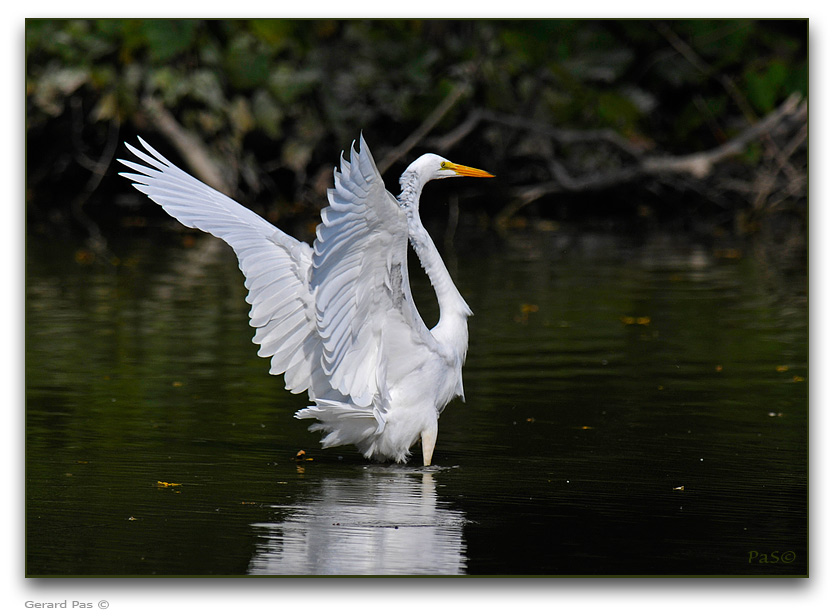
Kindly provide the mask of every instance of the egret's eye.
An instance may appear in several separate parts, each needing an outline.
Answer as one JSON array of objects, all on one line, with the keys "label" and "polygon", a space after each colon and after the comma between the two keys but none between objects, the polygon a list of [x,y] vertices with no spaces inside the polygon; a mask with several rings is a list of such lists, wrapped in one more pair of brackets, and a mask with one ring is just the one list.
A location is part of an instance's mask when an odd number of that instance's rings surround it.
[{"label": "egret's eye", "polygon": [[442,161],[444,162],[441,162],[440,167],[442,169],[446,169],[450,168],[450,164],[446,161]]}]

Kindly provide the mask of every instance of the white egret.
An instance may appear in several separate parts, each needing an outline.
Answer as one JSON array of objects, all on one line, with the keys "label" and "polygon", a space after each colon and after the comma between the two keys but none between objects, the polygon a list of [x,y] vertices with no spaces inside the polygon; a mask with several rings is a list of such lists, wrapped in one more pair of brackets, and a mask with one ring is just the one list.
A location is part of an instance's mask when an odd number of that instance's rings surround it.
[{"label": "white egret", "polygon": [[[329,206],[323,209],[313,246],[289,236],[248,209],[177,168],[140,138],[144,150],[125,144],[142,163],[126,160],[119,161],[137,173],[122,173],[137,188],[183,224],[217,236],[234,248],[249,291],[250,319],[260,356],[271,357],[270,374],[284,374],[287,389],[297,394],[306,391],[312,404],[294,414],[297,418],[318,420],[309,429],[323,431],[322,446],[356,445],[366,458],[404,462],[418,439],[422,442],[423,463],[430,466],[437,436],[439,414],[456,395],[463,398],[462,369],[468,346],[467,318],[472,313],[454,283],[419,215],[419,198],[424,185],[430,180],[454,177],[494,177],[485,171],[455,164],[435,154],[425,154],[413,162],[400,177],[401,193],[397,198],[388,192],[362,135],[358,152],[351,146],[350,162],[341,157],[341,169],[334,169],[334,188],[328,190]],[[439,321],[431,330],[425,325],[412,299],[407,266],[407,246],[410,241],[438,297]]]}]

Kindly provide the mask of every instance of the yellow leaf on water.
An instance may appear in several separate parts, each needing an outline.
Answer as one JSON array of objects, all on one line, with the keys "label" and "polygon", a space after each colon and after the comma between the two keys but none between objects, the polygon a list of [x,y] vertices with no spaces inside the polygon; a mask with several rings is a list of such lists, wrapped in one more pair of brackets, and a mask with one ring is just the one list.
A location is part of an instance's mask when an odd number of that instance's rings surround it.
[{"label": "yellow leaf on water", "polygon": [[521,304],[520,309],[520,316],[515,316],[515,321],[520,323],[527,324],[529,317],[530,314],[540,311],[538,305],[534,304]]},{"label": "yellow leaf on water", "polygon": [[82,248],[76,251],[75,255],[75,259],[76,263],[83,265],[89,265],[95,262],[95,253],[88,250]]}]

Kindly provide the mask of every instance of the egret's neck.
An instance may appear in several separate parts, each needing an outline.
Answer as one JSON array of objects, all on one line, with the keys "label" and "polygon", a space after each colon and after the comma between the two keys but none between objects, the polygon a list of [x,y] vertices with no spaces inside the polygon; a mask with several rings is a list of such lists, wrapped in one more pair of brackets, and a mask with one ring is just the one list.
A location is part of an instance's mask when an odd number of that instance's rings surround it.
[{"label": "egret's neck", "polygon": [[409,177],[407,172],[401,179],[402,191],[397,200],[406,212],[410,242],[436,293],[441,317],[432,332],[438,340],[451,346],[463,359],[468,343],[468,330],[465,322],[472,312],[457,289],[433,241],[420,220],[418,206],[422,185],[415,176]]}]

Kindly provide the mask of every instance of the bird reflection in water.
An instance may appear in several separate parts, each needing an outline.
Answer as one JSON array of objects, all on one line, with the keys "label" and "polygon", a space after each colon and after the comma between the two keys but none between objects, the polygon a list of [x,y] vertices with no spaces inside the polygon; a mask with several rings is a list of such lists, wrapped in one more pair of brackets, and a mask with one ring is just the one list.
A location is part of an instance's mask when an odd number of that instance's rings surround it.
[{"label": "bird reflection in water", "polygon": [[457,575],[465,573],[466,563],[463,529],[466,519],[462,513],[452,509],[438,499],[434,471],[416,471],[399,467],[370,467],[358,478],[325,478],[303,499],[292,505],[277,505],[275,509],[287,509],[281,521],[256,524],[260,545],[250,564],[249,575]]}]

